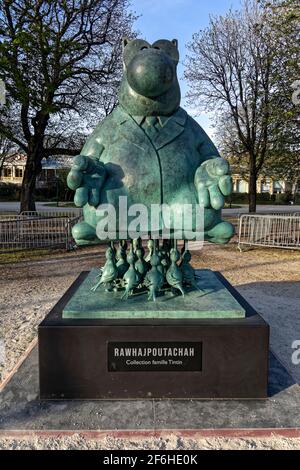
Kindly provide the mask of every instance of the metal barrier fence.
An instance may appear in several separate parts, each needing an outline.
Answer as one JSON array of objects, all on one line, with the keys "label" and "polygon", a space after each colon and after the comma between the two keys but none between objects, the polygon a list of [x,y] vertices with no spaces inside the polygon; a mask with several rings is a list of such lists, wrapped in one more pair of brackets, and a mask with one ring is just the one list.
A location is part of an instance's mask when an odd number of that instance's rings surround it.
[{"label": "metal barrier fence", "polygon": [[82,209],[66,209],[64,210],[52,210],[30,211],[24,211],[20,213],[21,216],[33,218],[34,217],[42,218],[55,217],[65,217],[72,218],[81,217],[83,213]]},{"label": "metal barrier fence", "polygon": [[293,213],[292,215],[281,214],[273,215],[251,214],[244,214],[240,216],[239,225],[238,248],[242,251],[241,245],[270,247],[275,248],[296,249],[300,249],[300,216]]},{"label": "metal barrier fence", "polygon": [[32,218],[47,218],[60,217],[75,218],[82,217],[83,213],[82,209],[70,209],[68,210],[53,210],[31,211],[24,211],[20,213],[14,212],[10,212],[0,213],[0,220],[18,220]]},{"label": "metal barrier fence", "polygon": [[[239,233],[240,220],[243,215],[251,215],[253,214],[246,214],[242,212],[237,212],[237,214],[236,215],[228,214],[224,210],[222,213],[222,218],[227,221],[231,222],[233,225],[235,230],[235,234],[238,235]],[[293,216],[300,217],[300,212],[279,212],[281,211],[275,212],[263,212],[259,211],[252,215],[278,216]]]},{"label": "metal barrier fence", "polygon": [[67,250],[71,249],[74,243],[71,232],[73,225],[79,221],[80,217],[54,217],[36,216],[34,217],[21,214],[18,216],[10,216],[4,219],[0,219],[0,251],[4,252],[28,249],[44,248],[59,247],[63,247]]}]

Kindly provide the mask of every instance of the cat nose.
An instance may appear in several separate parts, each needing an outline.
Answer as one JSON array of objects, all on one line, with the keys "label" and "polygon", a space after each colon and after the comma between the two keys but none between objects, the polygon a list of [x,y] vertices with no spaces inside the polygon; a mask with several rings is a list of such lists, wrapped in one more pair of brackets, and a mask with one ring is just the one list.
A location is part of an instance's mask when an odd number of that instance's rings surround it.
[{"label": "cat nose", "polygon": [[140,51],[131,61],[127,68],[127,79],[131,87],[138,93],[144,96],[153,97],[163,94],[171,87],[174,77],[174,65],[171,59],[163,52],[157,49],[146,48]]}]

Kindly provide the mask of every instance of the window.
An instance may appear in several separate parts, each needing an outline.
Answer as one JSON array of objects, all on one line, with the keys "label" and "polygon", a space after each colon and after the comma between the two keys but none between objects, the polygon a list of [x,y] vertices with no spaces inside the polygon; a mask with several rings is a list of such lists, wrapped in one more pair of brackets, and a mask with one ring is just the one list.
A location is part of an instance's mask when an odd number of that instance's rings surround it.
[{"label": "window", "polygon": [[263,180],[261,183],[261,191],[262,193],[266,193],[270,192],[270,182],[266,180]]},{"label": "window", "polygon": [[12,169],[9,167],[4,167],[3,170],[3,176],[7,178],[11,177],[12,175]]},{"label": "window", "polygon": [[241,192],[241,180],[239,179],[237,180],[236,181],[236,192],[239,192],[237,193]]},{"label": "window", "polygon": [[273,192],[276,193],[280,193],[284,192],[282,184],[278,181],[274,181],[273,186]]},{"label": "window", "polygon": [[23,176],[23,169],[21,168],[16,168],[15,171],[15,177],[18,178],[22,178]]},{"label": "window", "polygon": [[240,179],[239,178],[236,182],[236,192],[238,193],[242,193],[247,192],[246,184],[244,180]]}]

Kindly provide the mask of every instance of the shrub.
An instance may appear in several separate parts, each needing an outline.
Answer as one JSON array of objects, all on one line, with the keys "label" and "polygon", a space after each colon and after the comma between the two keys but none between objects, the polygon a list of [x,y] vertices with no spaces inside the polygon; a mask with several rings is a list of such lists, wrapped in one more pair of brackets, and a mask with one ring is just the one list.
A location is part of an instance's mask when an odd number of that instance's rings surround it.
[{"label": "shrub", "polygon": [[248,194],[246,193],[233,193],[229,196],[226,196],[225,199],[226,203],[231,204],[229,203],[236,204],[247,204],[248,202]]},{"label": "shrub", "polygon": [[276,195],[276,203],[279,204],[289,204],[292,200],[293,198],[291,192],[287,191],[288,192],[277,194]]},{"label": "shrub", "polygon": [[[232,203],[233,204],[248,204],[248,193],[232,193],[231,196],[226,197],[225,199],[228,204]],[[257,196],[257,203],[260,204],[271,202],[271,197],[269,193],[258,193]]]},{"label": "shrub", "polygon": [[271,197],[270,193],[258,193],[257,196],[257,203],[263,203],[261,204],[271,202]]},{"label": "shrub", "polygon": [[57,171],[56,179],[52,182],[50,187],[44,188],[37,188],[35,193],[36,195],[36,200],[41,201],[72,201],[74,196],[74,192],[70,190],[67,186],[66,180],[69,170],[62,169]]},{"label": "shrub", "polygon": [[300,204],[300,194],[299,193],[295,195],[294,202],[296,204]]},{"label": "shrub", "polygon": [[0,198],[1,200],[5,200],[18,201],[20,196],[20,187],[14,184],[1,182],[0,185]]}]

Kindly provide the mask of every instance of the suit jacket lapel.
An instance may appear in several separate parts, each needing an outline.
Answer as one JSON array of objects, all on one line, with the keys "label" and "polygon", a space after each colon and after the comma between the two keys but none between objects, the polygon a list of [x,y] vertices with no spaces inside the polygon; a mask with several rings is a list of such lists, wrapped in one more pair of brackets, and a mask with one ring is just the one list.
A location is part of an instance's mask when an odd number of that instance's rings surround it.
[{"label": "suit jacket lapel", "polygon": [[152,147],[148,139],[143,130],[133,118],[120,106],[117,108],[118,112],[116,119],[118,125],[119,123],[119,132],[124,138],[132,143],[138,147],[142,148],[144,151],[148,147]]},{"label": "suit jacket lapel", "polygon": [[181,108],[179,108],[178,111],[164,122],[162,127],[154,138],[153,140],[153,144],[158,151],[160,149],[175,139],[183,132],[187,116],[186,112]]},{"label": "suit jacket lapel", "polygon": [[[186,112],[181,108],[179,108],[174,115],[168,118],[162,118],[161,121],[162,127],[152,141],[152,144],[157,151],[178,137],[183,132],[187,116]],[[151,146],[150,142],[143,129],[139,125],[137,121],[137,117],[132,117],[120,106],[117,108],[118,112],[116,118],[117,123],[121,126],[119,131],[122,135],[122,136],[136,145],[143,148]],[[143,117],[141,117],[142,122]]]}]

